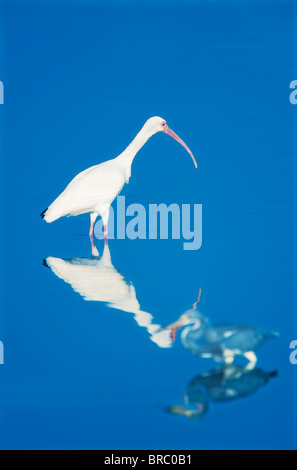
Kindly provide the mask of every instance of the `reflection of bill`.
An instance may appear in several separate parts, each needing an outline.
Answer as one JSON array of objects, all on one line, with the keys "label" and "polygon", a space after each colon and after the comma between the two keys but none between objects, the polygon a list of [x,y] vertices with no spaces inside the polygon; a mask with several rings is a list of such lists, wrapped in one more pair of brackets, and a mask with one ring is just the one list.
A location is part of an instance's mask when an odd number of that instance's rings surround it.
[{"label": "reflection of bill", "polygon": [[184,405],[172,405],[166,409],[172,414],[182,415],[188,418],[200,418],[209,411],[210,402],[225,402],[234,400],[252,395],[261,387],[267,384],[271,378],[278,376],[276,371],[266,372],[261,369],[257,368],[251,370],[247,367],[238,367],[234,365],[225,365],[219,368],[197,376],[190,382],[185,391],[184,398]]},{"label": "reflection of bill", "polygon": [[156,343],[160,347],[169,347],[173,344],[169,332],[164,332],[160,331],[160,325],[153,322],[153,316],[149,313],[141,310],[136,295],[135,289],[132,283],[128,283],[123,275],[113,266],[109,249],[108,244],[105,244],[102,256],[100,257],[97,249],[91,237],[92,251],[92,258],[77,258],[65,259],[49,257],[44,260],[44,264],[52,269],[55,275],[71,285],[74,291],[80,294],[85,300],[90,301],[104,302],[111,308],[118,309],[127,312],[133,313],[135,319],[139,326],[145,327],[150,335],[152,341]]}]

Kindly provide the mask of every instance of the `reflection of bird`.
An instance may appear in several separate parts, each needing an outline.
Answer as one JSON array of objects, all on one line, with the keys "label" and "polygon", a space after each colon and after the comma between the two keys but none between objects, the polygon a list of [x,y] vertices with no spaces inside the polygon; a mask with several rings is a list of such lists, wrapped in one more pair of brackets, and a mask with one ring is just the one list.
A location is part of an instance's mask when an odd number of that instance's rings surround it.
[{"label": "reflection of bird", "polygon": [[131,167],[134,157],[151,136],[158,132],[163,132],[174,138],[178,142],[188,151],[196,167],[197,165],[193,154],[183,141],[169,128],[165,120],[159,117],[152,117],[146,121],[143,127],[130,144],[118,157],[95,166],[91,167],[80,173],[70,182],[66,188],[50,206],[40,216],[50,223],[64,216],[73,216],[85,213],[91,213],[90,235],[92,235],[95,221],[98,215],[102,216],[105,236],[107,236],[107,227],[109,215],[109,209],[112,202],[122,189],[125,183],[128,183],[131,173]]},{"label": "reflection of bird", "polygon": [[141,310],[136,295],[135,289],[132,283],[128,284],[123,275],[119,273],[112,263],[108,244],[104,244],[104,250],[101,259],[94,243],[93,238],[91,238],[92,248],[92,258],[79,258],[65,259],[49,257],[44,260],[44,264],[49,267],[60,278],[72,286],[73,290],[78,293],[86,300],[90,301],[105,302],[111,308],[133,313],[135,319],[139,326],[145,327],[151,336],[151,339],[161,347],[170,347],[172,344],[170,332],[160,332],[160,325],[153,323],[153,316],[149,313]]},{"label": "reflection of bird", "polygon": [[226,324],[210,326],[208,318],[207,318],[197,311],[197,303],[200,298],[200,291],[199,296],[192,309],[187,311],[177,320],[163,328],[172,331],[173,340],[177,329],[187,326],[182,332],[181,339],[184,346],[187,349],[193,354],[205,358],[211,358],[219,362],[232,363],[235,357],[241,355],[246,357],[250,362],[250,367],[258,361],[254,351],[261,347],[269,340],[277,337],[279,335],[274,332],[269,332],[250,326],[231,324]]},{"label": "reflection of bird", "polygon": [[256,392],[261,387],[267,384],[271,378],[277,375],[277,371],[269,372],[265,372],[259,368],[250,370],[248,367],[237,367],[233,365],[225,365],[217,369],[200,375],[199,375],[190,382],[185,392],[184,399],[185,406],[175,405],[169,407],[168,411],[173,414],[183,415],[189,418],[193,418],[200,417],[208,411],[210,401],[215,402],[222,402],[229,401],[248,396]]}]

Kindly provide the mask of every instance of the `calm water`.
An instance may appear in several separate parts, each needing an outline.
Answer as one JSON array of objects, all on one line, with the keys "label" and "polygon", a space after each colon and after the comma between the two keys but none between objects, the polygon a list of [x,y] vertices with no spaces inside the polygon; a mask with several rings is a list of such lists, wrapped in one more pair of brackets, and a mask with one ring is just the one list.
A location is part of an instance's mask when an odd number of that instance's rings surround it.
[{"label": "calm water", "polygon": [[[0,79],[5,83],[5,104],[1,108],[3,153],[1,202],[2,222],[2,291],[0,337],[5,349],[5,364],[0,367],[1,448],[197,449],[274,448],[297,448],[296,381],[297,367],[289,363],[289,343],[297,338],[296,317],[295,225],[296,209],[296,109],[289,102],[289,83],[296,78],[296,18],[293,4],[220,4],[215,6],[196,3],[166,7],[166,2],[150,6],[58,5],[4,2],[1,11],[3,56]],[[38,216],[77,172],[120,153],[150,115],[160,114],[188,144],[199,162],[197,172],[186,152],[167,136],[155,135],[135,158],[130,184],[124,188],[127,203],[203,203],[203,245],[199,251],[183,251],[183,240],[111,240],[102,262],[92,256],[88,232],[89,216],[64,219],[48,226]],[[225,323],[242,324],[279,332],[280,336],[260,349],[254,378],[243,368],[237,370],[233,389],[246,391],[246,396],[228,401],[214,401],[211,384],[199,399],[208,401],[201,419],[170,413],[188,397],[192,411],[198,398],[192,385],[201,382],[201,374],[208,373],[216,385],[223,383],[214,370],[220,366],[212,360],[193,356],[182,346],[180,330],[169,348],[170,336],[154,337],[157,329],[174,321],[194,303],[201,288],[201,299],[197,309],[215,324]],[[101,256],[104,248],[103,241],[95,241]],[[43,265],[43,259],[50,257],[52,270]]]}]

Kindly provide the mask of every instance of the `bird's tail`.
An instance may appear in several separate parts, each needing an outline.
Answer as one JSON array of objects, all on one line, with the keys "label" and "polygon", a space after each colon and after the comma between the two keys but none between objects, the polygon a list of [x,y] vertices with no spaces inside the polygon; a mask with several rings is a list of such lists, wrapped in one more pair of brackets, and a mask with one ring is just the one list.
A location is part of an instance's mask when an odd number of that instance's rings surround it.
[{"label": "bird's tail", "polygon": [[48,209],[48,208],[44,210],[40,215],[42,219],[44,219],[47,211]]},{"label": "bird's tail", "polygon": [[47,259],[43,259],[42,265],[49,268],[50,267],[47,261]]},{"label": "bird's tail", "polygon": [[45,220],[46,222],[50,223],[60,218],[60,217],[65,215],[65,211],[57,210],[57,209],[56,205],[54,200],[54,203],[52,204],[45,210],[40,214],[41,218]]}]

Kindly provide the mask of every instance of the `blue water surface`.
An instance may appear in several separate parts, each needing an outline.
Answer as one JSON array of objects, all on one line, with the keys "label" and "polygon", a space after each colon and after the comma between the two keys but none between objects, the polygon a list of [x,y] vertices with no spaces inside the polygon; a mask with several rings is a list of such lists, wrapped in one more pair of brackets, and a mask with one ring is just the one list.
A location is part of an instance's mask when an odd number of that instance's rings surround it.
[{"label": "blue water surface", "polygon": [[[2,77],[5,88],[5,103],[1,108],[2,131],[1,198],[2,251],[1,262],[2,288],[0,338],[4,345],[5,363],[0,366],[1,400],[0,447],[4,449],[290,449],[297,448],[296,381],[297,367],[289,363],[290,341],[297,339],[295,247],[296,233],[296,108],[289,102],[289,83],[296,78],[296,11],[294,2],[157,2],[150,4],[83,2],[39,2],[3,1],[1,7]],[[127,288],[134,301],[124,309],[108,306],[109,298],[87,300],[89,289],[84,272],[77,271],[76,289],[43,264],[43,258],[91,258],[88,215],[62,219],[48,226],[39,215],[79,171],[120,154],[149,116],[160,115],[187,142],[198,162],[197,171],[184,149],[166,135],[156,134],[135,157],[130,184],[123,189],[127,205],[136,202],[147,208],[151,203],[203,204],[203,246],[197,251],[184,251],[183,240],[109,240],[111,279],[119,283],[112,293]],[[179,330],[173,346],[165,349],[152,340],[151,325],[164,326],[174,321],[194,303],[201,288],[199,309],[213,324],[228,323],[249,325],[281,333],[259,351],[257,368],[267,372],[277,372],[266,385],[245,397],[223,402],[210,401],[208,411],[198,420],[169,412],[172,405],[184,406],[184,393],[193,378],[219,367],[213,360],[193,356],[182,346]],[[101,293],[108,292],[111,281],[105,274],[95,280]],[[104,241],[95,241],[101,256],[104,248]]]}]

